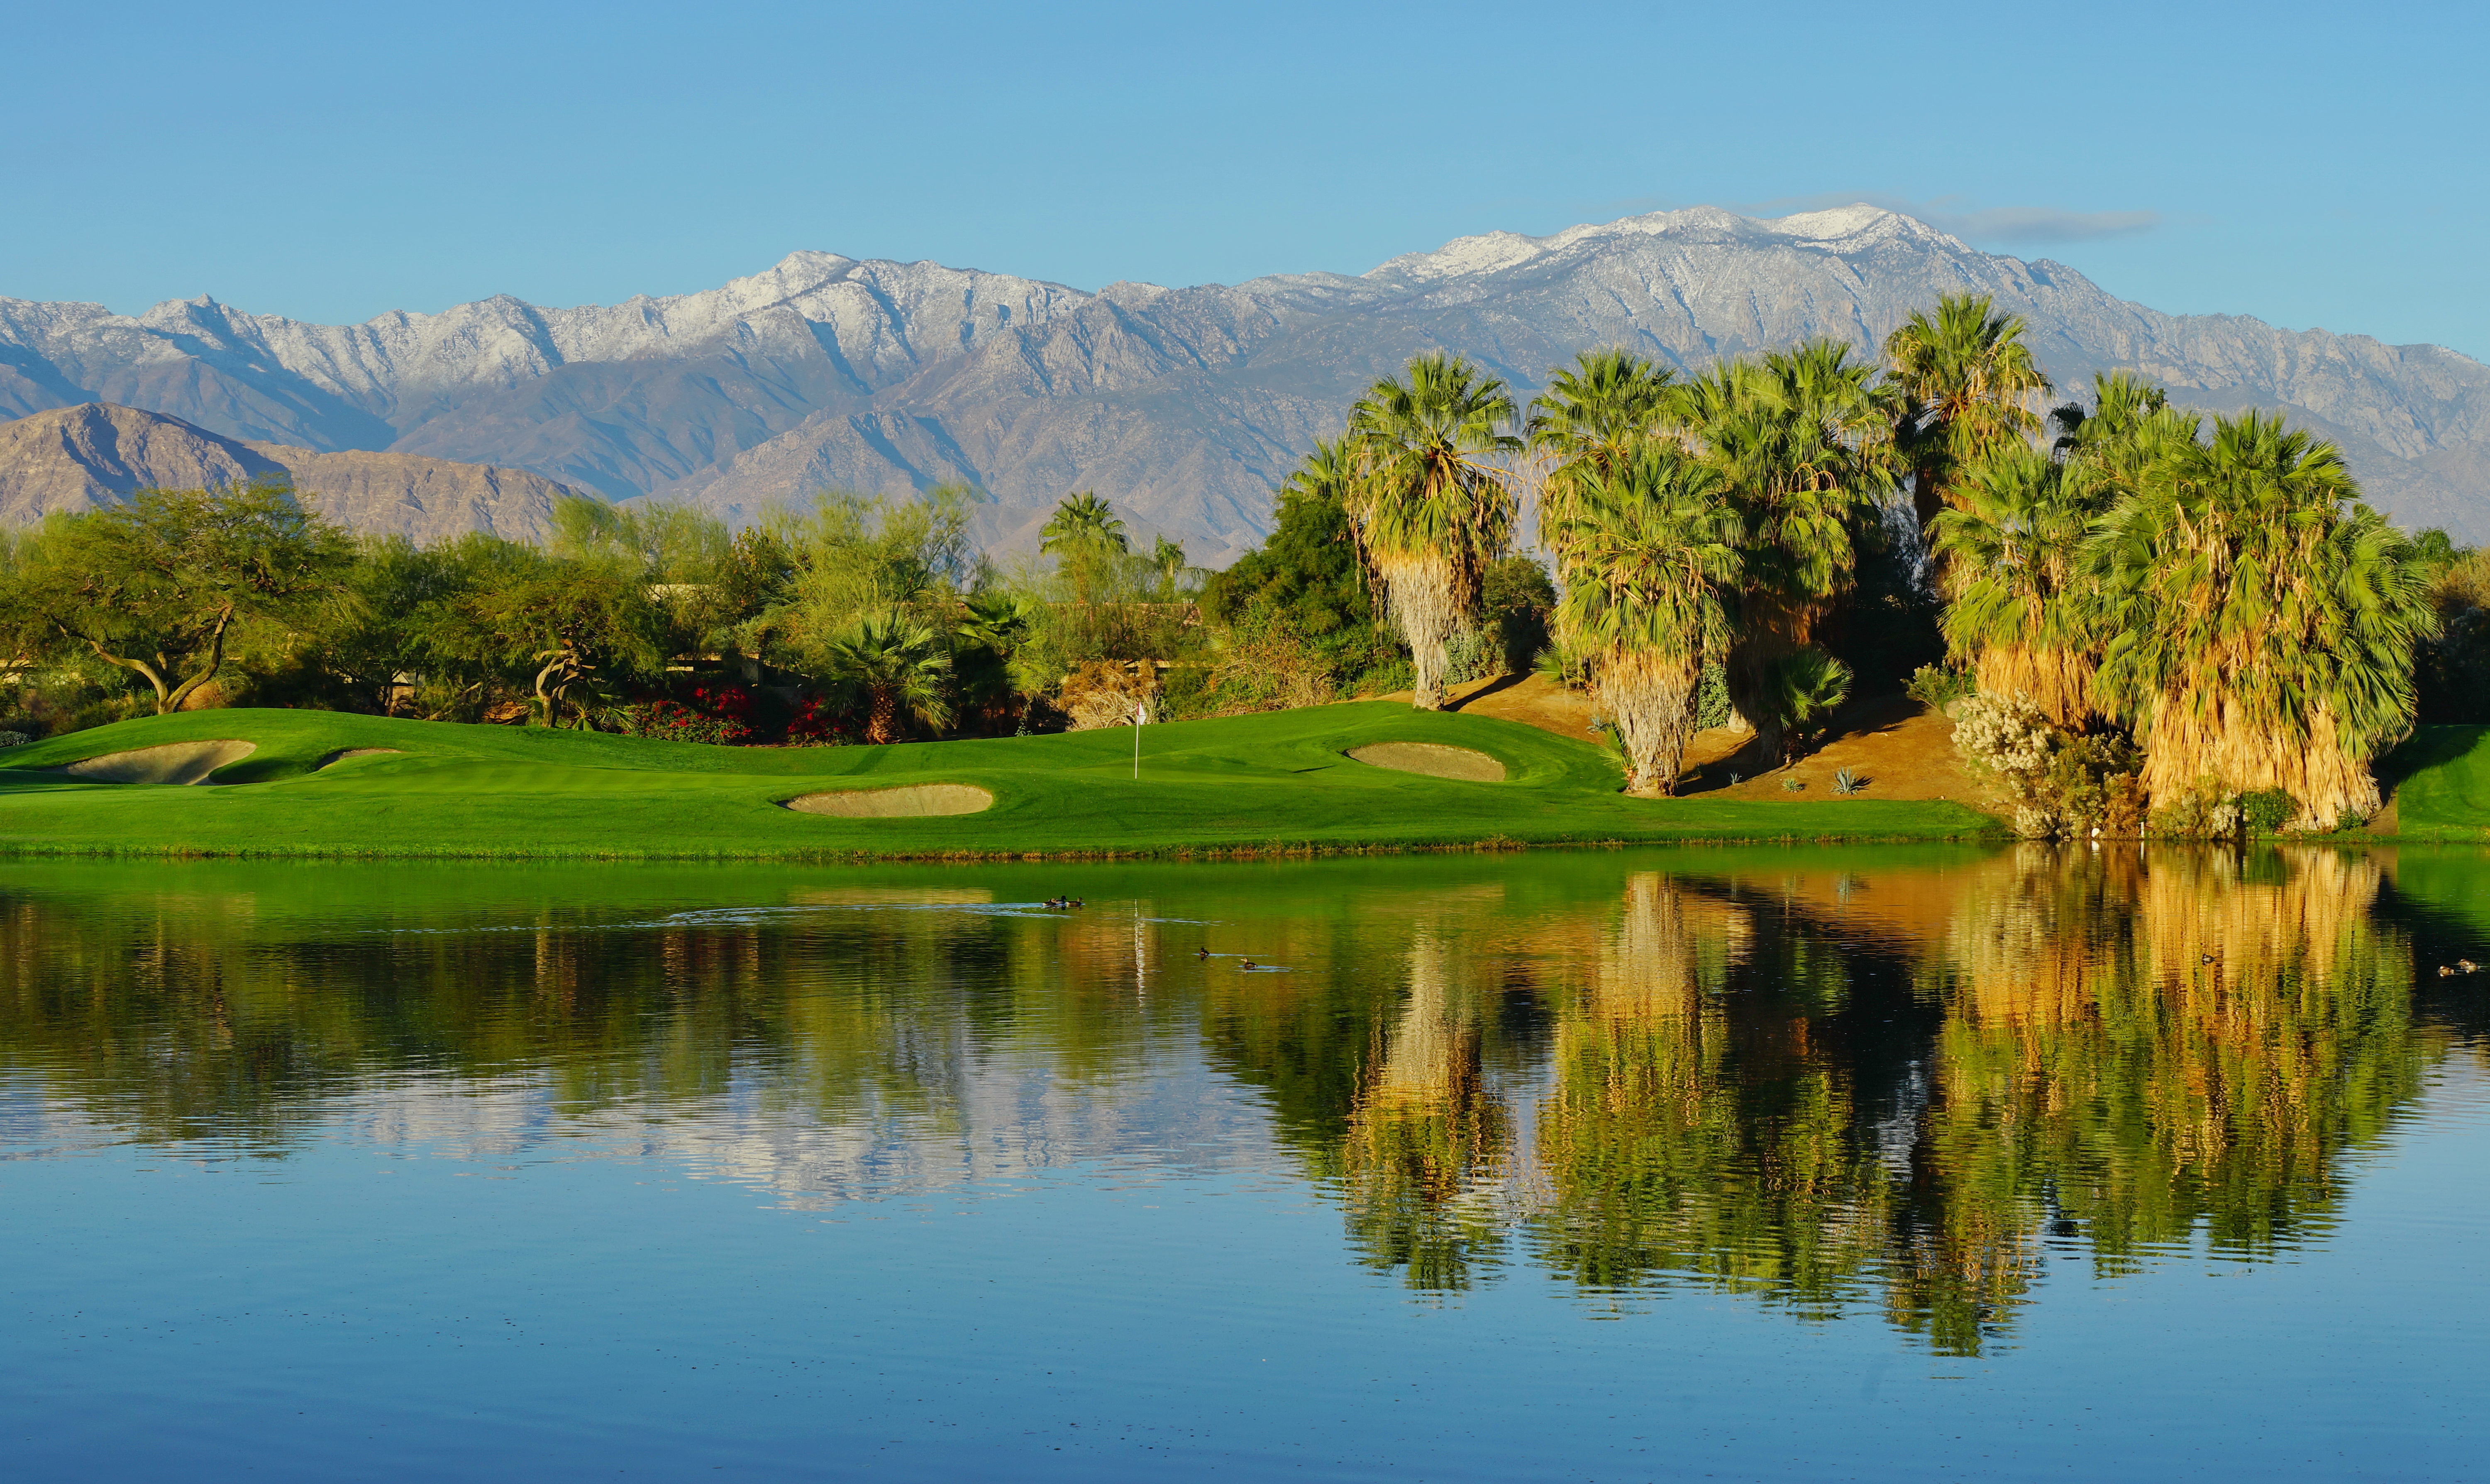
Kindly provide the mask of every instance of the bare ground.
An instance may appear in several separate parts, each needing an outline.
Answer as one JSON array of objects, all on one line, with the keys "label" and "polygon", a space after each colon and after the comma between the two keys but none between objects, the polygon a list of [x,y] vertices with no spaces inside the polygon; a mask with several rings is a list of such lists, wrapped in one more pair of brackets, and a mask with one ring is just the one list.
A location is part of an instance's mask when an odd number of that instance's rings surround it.
[{"label": "bare ground", "polygon": [[[1783,769],[1767,767],[1756,756],[1752,734],[1715,728],[1696,733],[1690,745],[1677,794],[1752,801],[1831,798],[1838,771],[1848,768],[1868,782],[1861,797],[1896,800],[1948,799],[1997,813],[2012,810],[1999,793],[1966,774],[1952,745],[1952,722],[1908,696],[1884,696],[1853,701],[1837,712],[1819,747]],[[1598,741],[1588,726],[1594,710],[1586,694],[1558,687],[1542,676],[1531,674],[1486,680],[1451,688],[1449,709],[1518,722],[1578,740]],[[1783,788],[1784,779],[1794,779],[1802,785],[1795,791]],[[1409,700],[1409,691],[1380,699]]]}]

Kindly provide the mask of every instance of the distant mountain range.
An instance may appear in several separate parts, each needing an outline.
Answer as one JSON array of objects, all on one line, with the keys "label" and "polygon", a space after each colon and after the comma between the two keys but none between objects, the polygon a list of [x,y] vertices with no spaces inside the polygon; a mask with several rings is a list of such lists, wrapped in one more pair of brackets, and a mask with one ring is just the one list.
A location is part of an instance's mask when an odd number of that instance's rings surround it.
[{"label": "distant mountain range", "polygon": [[[1703,207],[1534,237],[1497,233],[1394,259],[1362,275],[1298,274],[1176,290],[1120,282],[1097,293],[987,272],[797,252],[766,272],[698,294],[564,310],[504,298],[338,328],[243,313],[202,298],[122,317],[96,305],[0,300],[0,414],[26,414],[98,402],[165,414],[244,446],[287,445],[286,464],[359,451],[496,467],[615,498],[683,498],[736,521],[828,486],[892,493],[956,479],[991,492],[979,535],[1001,550],[1028,547],[1051,504],[1072,489],[1096,489],[1138,528],[1181,537],[1197,561],[1224,562],[1267,529],[1271,488],[1371,379],[1433,347],[1466,352],[1527,392],[1579,348],[1622,344],[1685,366],[1827,334],[1871,349],[1909,312],[1949,292],[1979,291],[2026,319],[2042,364],[2070,391],[2098,369],[2136,367],[2198,408],[2279,407],[2342,445],[2375,501],[2400,521],[2490,541],[2490,368],[2453,352],[2224,316],[2171,316],[2113,298],[2066,266],[1983,253],[1911,217],[1863,206],[1762,221]],[[427,464],[366,472],[365,497],[380,506]],[[503,521],[480,493],[449,520]],[[0,489],[0,520],[26,507]]]},{"label": "distant mountain range", "polygon": [[82,511],[115,504],[139,488],[195,489],[279,478],[290,484],[305,505],[358,531],[404,535],[425,543],[479,529],[521,540],[537,539],[548,528],[554,498],[573,491],[530,472],[401,453],[363,451],[322,452],[279,443],[230,440],[171,415],[104,403],[86,403],[0,422],[0,527],[26,526],[54,511]]}]

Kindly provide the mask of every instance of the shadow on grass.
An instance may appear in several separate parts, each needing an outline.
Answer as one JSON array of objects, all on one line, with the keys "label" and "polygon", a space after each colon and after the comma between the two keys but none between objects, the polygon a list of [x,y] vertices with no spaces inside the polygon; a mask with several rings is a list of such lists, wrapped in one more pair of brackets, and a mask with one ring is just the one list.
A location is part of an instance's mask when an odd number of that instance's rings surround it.
[{"label": "shadow on grass", "polygon": [[2376,765],[2381,787],[2390,798],[2403,783],[2422,771],[2454,763],[2471,754],[2490,737],[2490,726],[2440,725],[2419,728]]}]

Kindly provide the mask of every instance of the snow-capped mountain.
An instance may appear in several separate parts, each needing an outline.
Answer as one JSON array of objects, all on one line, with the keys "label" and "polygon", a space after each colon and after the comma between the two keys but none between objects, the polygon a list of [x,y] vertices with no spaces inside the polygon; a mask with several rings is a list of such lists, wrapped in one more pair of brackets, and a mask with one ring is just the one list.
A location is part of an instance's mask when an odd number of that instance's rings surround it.
[{"label": "snow-capped mountain", "polygon": [[1579,349],[1622,343],[1686,366],[1822,334],[1872,348],[1904,315],[1947,293],[1974,289],[2027,319],[2041,361],[2071,391],[2097,369],[2134,366],[2200,408],[2279,407],[2341,443],[2377,502],[2406,523],[2490,540],[2490,368],[2453,352],[2224,316],[2170,316],[2114,298],[2066,266],[1983,253],[1910,217],[1864,206],[1763,221],[1706,207],[1572,228],[1541,239],[1496,232],[1396,258],[1360,276],[1317,272],[1183,289],[1118,283],[1094,294],[1010,275],[804,252],[709,292],[605,306],[547,309],[506,297],[340,328],[239,312],[206,299],[162,304],[133,319],[92,305],[0,300],[0,414],[104,401],[166,413],[224,436],[328,450],[379,449],[524,470],[613,497],[686,498],[738,519],[828,486],[895,492],[957,478],[990,491],[986,538],[1019,546],[1061,494],[1094,488],[1142,529],[1183,537],[1198,560],[1223,561],[1266,528],[1272,486],[1371,379],[1433,346],[1464,351],[1527,391]]}]

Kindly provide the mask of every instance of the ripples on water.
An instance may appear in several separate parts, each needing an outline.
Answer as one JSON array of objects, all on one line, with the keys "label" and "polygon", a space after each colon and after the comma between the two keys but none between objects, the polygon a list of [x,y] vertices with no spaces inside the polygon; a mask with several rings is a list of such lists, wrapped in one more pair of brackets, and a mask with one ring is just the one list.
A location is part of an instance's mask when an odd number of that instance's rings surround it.
[{"label": "ripples on water", "polygon": [[[118,1158],[281,1174],[339,1149],[449,1160],[489,1181],[578,1163],[760,1192],[763,1222],[878,1220],[1073,1189],[1148,1197],[1228,1190],[1324,1224],[1330,1263],[1455,1312],[1496,1296],[1649,1327],[1673,1297],[1720,1298],[1782,1325],[1866,1325],[1935,1357],[2051,1359],[2025,1316],[2177,1264],[2209,1273],[2363,1239],[2345,1217],[2365,1168],[2415,1119],[2476,1139],[2489,974],[2437,973],[2483,948],[2490,865],[2473,854],[2050,850],[1727,851],[1071,870],[523,870],[57,865],[0,867],[0,1156],[14,1162]],[[1046,1267],[1044,1224],[976,1257],[1005,1273]],[[1152,1294],[1173,1316],[1206,1301],[1198,1287]]]}]

